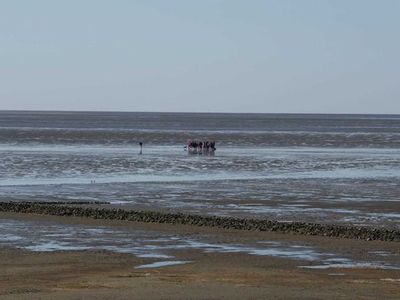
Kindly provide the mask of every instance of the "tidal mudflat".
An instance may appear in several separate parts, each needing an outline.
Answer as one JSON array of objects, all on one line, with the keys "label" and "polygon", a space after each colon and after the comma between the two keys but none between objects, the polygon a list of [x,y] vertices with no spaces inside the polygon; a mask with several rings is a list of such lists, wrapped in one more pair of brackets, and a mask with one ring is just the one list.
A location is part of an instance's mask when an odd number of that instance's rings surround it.
[{"label": "tidal mudflat", "polygon": [[[33,112],[29,113],[0,112],[0,201],[106,201],[117,207],[152,210],[176,211],[199,214],[347,224],[399,228],[400,221],[398,184],[400,177],[400,116],[352,115],[228,114],[80,113],[65,114]],[[215,140],[217,149],[214,155],[188,155],[183,147],[188,139]],[[139,155],[139,141],[144,143],[143,154]]]},{"label": "tidal mudflat", "polygon": [[[373,299],[383,295],[389,299],[396,299],[399,292],[400,268],[400,254],[397,242],[365,241],[309,236],[298,236],[265,232],[229,230],[191,226],[88,219],[84,218],[45,216],[26,214],[0,213],[1,218],[0,251],[3,256],[0,280],[0,297],[7,299],[25,299],[24,297],[47,299],[86,294],[89,299],[104,299],[113,293],[122,297],[137,295],[147,295],[162,300],[165,294],[156,292],[153,285],[165,288],[169,296],[183,299],[189,296],[198,299],[228,295],[232,298],[259,298],[268,294],[293,299],[315,297],[333,299],[338,296],[347,297],[354,295]],[[285,291],[280,291],[285,285]]]},{"label": "tidal mudflat", "polygon": [[[85,113],[0,112],[0,202],[23,202],[76,203],[82,206],[129,210],[144,210],[260,220],[269,219],[283,223],[297,222],[344,226],[362,226],[370,229],[398,231],[400,224],[399,198],[400,160],[400,117],[367,115],[279,115],[257,114]],[[261,298],[267,294],[286,299],[311,298],[335,299],[355,296],[367,299],[381,297],[396,299],[399,293],[400,265],[398,242],[359,240],[203,227],[177,224],[160,224],[68,217],[43,216],[2,212],[0,216],[0,250],[2,258],[0,272],[0,297],[9,299],[77,297],[81,295],[96,299],[114,296],[122,298],[150,295],[154,298],[220,298]],[[217,149],[214,155],[188,155],[183,147],[188,139],[215,140]],[[139,154],[139,142],[143,143],[143,153]]]},{"label": "tidal mudflat", "polygon": [[20,220],[1,218],[0,223],[0,246],[9,246],[22,249],[40,252],[93,250],[98,251],[104,250],[119,253],[128,253],[138,257],[152,259],[151,263],[155,263],[154,268],[176,263],[186,263],[180,259],[179,252],[193,250],[208,253],[240,253],[249,255],[284,258],[291,259],[298,262],[298,268],[351,268],[364,267],[378,269],[400,270],[400,259],[398,251],[386,251],[386,248],[374,248],[366,255],[364,260],[356,257],[350,252],[324,250],[310,243],[264,239],[250,239],[246,242],[232,240],[231,235],[226,240],[222,234],[197,234],[159,231],[134,229],[135,225],[125,224],[125,227],[99,226],[91,226],[84,224],[68,224],[45,221],[47,217],[42,217],[44,221]]}]

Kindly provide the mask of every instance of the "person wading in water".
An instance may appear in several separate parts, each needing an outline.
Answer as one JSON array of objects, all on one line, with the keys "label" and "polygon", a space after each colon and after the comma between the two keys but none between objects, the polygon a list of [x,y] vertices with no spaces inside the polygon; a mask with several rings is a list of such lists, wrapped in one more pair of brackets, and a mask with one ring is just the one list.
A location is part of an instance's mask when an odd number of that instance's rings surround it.
[{"label": "person wading in water", "polygon": [[142,142],[139,142],[140,150],[139,154],[141,155],[142,154],[142,150],[143,144]]}]

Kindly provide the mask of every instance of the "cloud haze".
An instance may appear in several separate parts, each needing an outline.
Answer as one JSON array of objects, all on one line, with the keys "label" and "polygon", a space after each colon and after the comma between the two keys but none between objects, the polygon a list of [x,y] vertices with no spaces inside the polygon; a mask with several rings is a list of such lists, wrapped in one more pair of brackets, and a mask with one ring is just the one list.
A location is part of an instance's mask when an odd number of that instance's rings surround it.
[{"label": "cloud haze", "polygon": [[207,0],[201,1],[154,0],[142,1],[75,1],[28,1],[18,0],[0,2],[0,109],[71,110],[155,111],[256,112],[376,113],[400,113],[400,40],[400,1],[316,1]]}]

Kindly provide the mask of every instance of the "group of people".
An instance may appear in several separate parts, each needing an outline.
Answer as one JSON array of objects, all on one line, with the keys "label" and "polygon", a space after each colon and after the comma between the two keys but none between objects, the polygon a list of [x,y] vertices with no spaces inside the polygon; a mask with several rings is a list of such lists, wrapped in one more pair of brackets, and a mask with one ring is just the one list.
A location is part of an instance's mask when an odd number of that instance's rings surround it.
[{"label": "group of people", "polygon": [[203,154],[214,153],[216,149],[215,145],[215,141],[195,141],[189,140],[186,145],[185,148],[189,153],[198,154]]},{"label": "group of people", "polygon": [[[195,141],[189,140],[184,148],[190,154],[209,154],[213,155],[216,149],[215,145],[215,141]],[[140,156],[143,152],[143,142],[139,142],[140,151],[139,152]]]}]

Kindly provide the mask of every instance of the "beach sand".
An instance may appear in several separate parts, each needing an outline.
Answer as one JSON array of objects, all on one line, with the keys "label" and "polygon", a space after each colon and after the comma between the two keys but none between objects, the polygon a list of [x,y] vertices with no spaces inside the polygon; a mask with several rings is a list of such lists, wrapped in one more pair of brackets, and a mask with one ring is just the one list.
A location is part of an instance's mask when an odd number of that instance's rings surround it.
[{"label": "beach sand", "polygon": [[[361,268],[331,269],[298,269],[299,261],[289,259],[266,256],[258,256],[241,253],[208,253],[197,250],[180,250],[176,257],[191,263],[160,268],[138,269],[134,267],[149,262],[147,258],[139,258],[131,254],[121,254],[104,251],[80,251],[34,252],[12,248],[0,248],[0,299],[239,299],[398,299],[400,292],[400,270],[392,270]],[[155,230],[168,233],[207,234],[223,241],[247,242],[270,239],[276,241],[293,241],[300,244],[311,245],[321,250],[342,251],[352,258],[368,260],[370,253],[378,249],[396,254],[393,259],[398,261],[399,244],[394,242],[365,241],[271,233],[265,232],[228,230],[181,225],[155,224],[120,221],[98,220],[70,217],[41,216],[30,214],[0,213],[0,218],[37,221],[50,221],[62,224],[103,225],[144,230]]]}]

